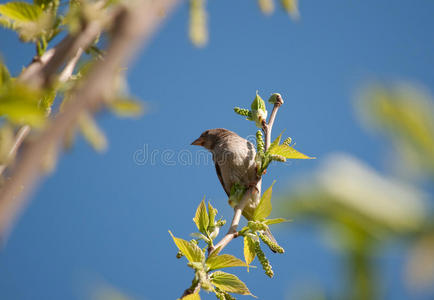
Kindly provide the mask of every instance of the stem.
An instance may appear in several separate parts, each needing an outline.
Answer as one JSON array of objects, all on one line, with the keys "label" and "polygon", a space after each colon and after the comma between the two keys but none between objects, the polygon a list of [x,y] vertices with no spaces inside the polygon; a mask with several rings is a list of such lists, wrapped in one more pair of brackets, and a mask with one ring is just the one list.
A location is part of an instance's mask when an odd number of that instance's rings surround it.
[{"label": "stem", "polygon": [[181,295],[181,299],[186,296],[189,295],[196,293],[199,291],[200,287],[199,282],[200,284],[199,280],[195,279],[193,279],[192,284],[189,288],[184,291],[182,297]]}]

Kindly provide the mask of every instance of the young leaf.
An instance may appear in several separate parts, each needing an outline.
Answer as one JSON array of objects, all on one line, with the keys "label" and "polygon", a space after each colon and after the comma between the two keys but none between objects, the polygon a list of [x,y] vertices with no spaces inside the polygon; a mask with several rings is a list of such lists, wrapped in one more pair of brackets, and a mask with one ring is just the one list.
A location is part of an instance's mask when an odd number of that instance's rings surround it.
[{"label": "young leaf", "polygon": [[144,111],[144,107],[142,102],[136,100],[123,98],[124,99],[116,99],[109,102],[108,103],[108,108],[119,117],[138,117],[142,115]]},{"label": "young leaf", "polygon": [[274,219],[267,219],[263,221],[264,224],[269,225],[277,224],[285,222],[289,222],[291,221],[283,218],[276,218]]},{"label": "young leaf", "polygon": [[241,260],[231,255],[227,254],[222,254],[224,255],[213,256],[208,258],[206,262],[206,263],[210,269],[211,270],[220,269],[230,267],[247,267],[247,264]]},{"label": "young leaf", "polygon": [[21,2],[17,1],[18,2],[11,2],[4,4],[0,5],[0,14],[10,19],[15,21],[26,22],[30,22],[38,20],[43,11],[39,6],[25,2]]},{"label": "young leaf", "polygon": [[6,66],[0,59],[0,87],[4,85],[9,82],[10,78],[10,74]]},{"label": "young leaf", "polygon": [[258,2],[260,9],[265,15],[269,15],[273,13],[274,9],[274,0],[258,0]]},{"label": "young leaf", "polygon": [[191,294],[186,296],[181,299],[182,300],[199,300],[201,299],[198,293],[193,293],[195,294]]},{"label": "young leaf", "polygon": [[292,147],[287,145],[281,144],[283,145],[278,145],[274,147],[270,147],[269,152],[271,154],[275,155],[279,155],[289,159],[315,159],[315,157],[310,157],[299,152]]},{"label": "young leaf", "polygon": [[206,198],[204,198],[199,205],[196,211],[195,217],[193,219],[197,227],[202,233],[206,233],[209,223],[209,219],[206,207],[204,200]]},{"label": "young leaf", "polygon": [[268,217],[271,212],[272,208],[271,200],[272,192],[272,188],[275,182],[274,180],[272,184],[265,192],[264,192],[261,198],[260,202],[255,210],[254,214],[253,219],[254,220],[260,221]]},{"label": "young leaf", "polygon": [[215,217],[217,213],[217,209],[216,209],[212,206],[210,202],[208,202],[209,221],[209,225],[213,225],[215,222]]},{"label": "young leaf", "polygon": [[95,150],[100,152],[104,151],[107,147],[107,141],[105,136],[101,129],[98,126],[92,117],[88,113],[83,113],[80,117],[78,121],[79,128],[86,140]]},{"label": "young leaf", "polygon": [[281,0],[281,3],[283,7],[292,18],[296,20],[299,18],[298,1],[299,0]]},{"label": "young leaf", "polygon": [[38,127],[42,126],[45,120],[45,116],[43,110],[38,107],[38,101],[43,94],[40,90],[31,89],[24,85],[20,84],[12,84],[0,89],[0,115],[5,115],[10,122],[17,124],[28,124],[32,126]]},{"label": "young leaf", "polygon": [[245,236],[244,239],[244,255],[246,264],[249,265],[254,259],[256,255],[255,248],[255,244],[250,236]]},{"label": "young leaf", "polygon": [[178,248],[188,260],[190,262],[202,262],[204,258],[204,254],[200,248],[195,244],[189,242],[180,238],[178,238],[174,237],[170,230],[169,233],[172,236],[173,240]]},{"label": "young leaf", "polygon": [[249,290],[245,284],[236,276],[232,274],[223,272],[221,271],[217,271],[211,274],[211,281],[215,286],[224,291],[231,293],[235,293],[243,295],[253,295]]},{"label": "young leaf", "polygon": [[284,132],[283,130],[280,135],[272,142],[267,152],[271,153],[271,150],[276,147],[279,146],[281,139],[282,135]]}]

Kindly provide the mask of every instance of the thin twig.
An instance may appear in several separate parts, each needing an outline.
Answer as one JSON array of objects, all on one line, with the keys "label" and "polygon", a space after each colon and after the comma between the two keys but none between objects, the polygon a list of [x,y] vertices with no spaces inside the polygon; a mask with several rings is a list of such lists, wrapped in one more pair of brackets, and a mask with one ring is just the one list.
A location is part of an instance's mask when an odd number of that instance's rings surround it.
[{"label": "thin twig", "polygon": [[17,151],[29,133],[31,129],[32,128],[28,125],[23,125],[18,131],[15,137],[14,143],[8,153],[6,161],[3,165],[0,165],[0,177],[4,171],[7,167],[8,162],[12,161],[15,156],[17,152]]},{"label": "thin twig", "polygon": [[48,145],[58,146],[68,132],[76,123],[77,119],[81,113],[92,110],[102,103],[107,92],[111,90],[113,79],[120,67],[125,65],[143,41],[148,41],[163,17],[163,12],[167,15],[177,2],[176,0],[165,0],[151,1],[143,0],[132,8],[123,10],[118,14],[114,23],[112,37],[105,60],[96,63],[89,72],[82,84],[73,94],[63,110],[41,134],[39,138],[30,144],[23,152],[20,160],[18,161],[10,180],[0,191],[0,236],[5,237],[18,215],[22,210],[27,202],[27,196],[40,178],[42,161],[48,150]]},{"label": "thin twig", "polygon": [[182,297],[181,295],[181,299],[186,296],[189,295],[193,294],[198,292],[200,288],[200,284],[199,280],[194,279],[192,282],[192,284],[189,288],[184,291]]}]

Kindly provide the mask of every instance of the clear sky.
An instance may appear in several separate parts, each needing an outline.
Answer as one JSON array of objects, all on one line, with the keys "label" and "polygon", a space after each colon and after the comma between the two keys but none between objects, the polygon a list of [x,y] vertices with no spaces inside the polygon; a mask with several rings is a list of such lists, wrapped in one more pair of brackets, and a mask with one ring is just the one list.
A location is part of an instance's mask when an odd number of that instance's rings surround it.
[{"label": "clear sky", "polygon": [[[0,292],[3,299],[83,299],[89,285],[106,282],[139,299],[176,299],[191,282],[192,274],[183,261],[175,260],[176,249],[167,231],[185,239],[195,228],[192,219],[196,207],[205,194],[228,220],[232,215],[212,164],[184,165],[176,157],[186,149],[194,155],[199,150],[189,144],[208,128],[223,127],[233,130],[245,137],[256,132],[255,126],[232,113],[233,106],[249,106],[257,89],[266,99],[271,92],[280,92],[286,101],[279,112],[274,134],[286,128],[286,134],[292,137],[300,151],[318,158],[314,161],[295,161],[289,166],[273,166],[265,179],[266,187],[277,177],[276,192],[287,190],[291,180],[317,167],[328,153],[342,151],[351,153],[379,170],[383,167],[380,155],[385,145],[380,139],[367,134],[360,126],[354,113],[353,102],[357,89],[374,80],[396,81],[407,80],[421,84],[432,90],[434,83],[434,2],[429,0],[300,1],[301,20],[294,22],[281,9],[269,17],[262,15],[254,1],[221,0],[208,2],[210,42],[204,49],[195,49],[189,41],[187,33],[188,9],[185,3],[179,7],[129,69],[130,92],[147,102],[148,113],[138,120],[120,120],[108,114],[100,114],[99,122],[107,134],[110,144],[106,154],[97,154],[80,138],[72,151],[63,156],[56,171],[37,190],[30,205],[16,225],[5,249],[0,252]],[[303,284],[312,281],[335,291],[341,284],[338,276],[340,268],[338,254],[325,247],[316,231],[306,229],[288,230],[281,226],[275,235],[287,251],[281,256],[269,254],[277,276],[271,281],[259,268],[248,273],[243,270],[235,271],[260,299],[283,299]],[[402,284],[403,249],[393,244],[387,255],[379,258],[385,277],[383,288],[387,299],[428,299],[411,293]],[[34,46],[20,44],[14,32],[0,29],[0,52],[15,76],[33,55]],[[134,161],[134,153],[145,148],[159,152],[154,165],[150,161],[140,164]],[[236,240],[227,249],[241,256],[241,241]],[[164,150],[175,151],[172,158],[161,156]]]}]

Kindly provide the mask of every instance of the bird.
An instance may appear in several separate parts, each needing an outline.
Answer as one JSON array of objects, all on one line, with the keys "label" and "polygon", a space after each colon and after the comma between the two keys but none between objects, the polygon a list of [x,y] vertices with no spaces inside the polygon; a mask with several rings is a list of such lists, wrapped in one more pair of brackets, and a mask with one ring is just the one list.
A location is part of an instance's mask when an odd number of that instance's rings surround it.
[{"label": "bird", "polygon": [[[253,193],[253,196],[245,207],[242,213],[247,220],[252,220],[255,209],[260,201],[260,185],[256,185],[260,178],[258,171],[258,167],[255,159],[256,155],[255,146],[250,142],[232,131],[222,128],[205,130],[191,145],[201,146],[210,151],[212,155],[217,175],[222,186],[226,194],[230,199],[232,186],[239,184],[246,188],[254,186],[258,189],[257,193]],[[277,242],[269,230],[265,232],[272,241]]]}]

